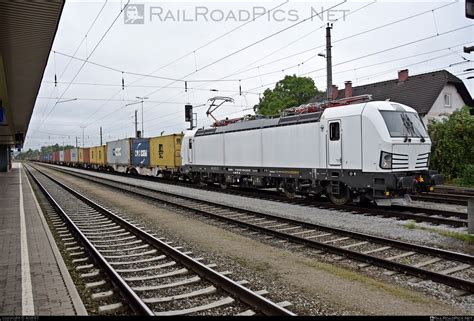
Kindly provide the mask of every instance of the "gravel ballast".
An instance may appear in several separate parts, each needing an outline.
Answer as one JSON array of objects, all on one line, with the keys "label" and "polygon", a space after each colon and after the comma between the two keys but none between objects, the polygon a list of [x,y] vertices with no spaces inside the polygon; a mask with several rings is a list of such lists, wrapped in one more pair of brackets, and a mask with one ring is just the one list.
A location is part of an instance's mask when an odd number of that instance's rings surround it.
[{"label": "gravel ballast", "polygon": [[[331,262],[330,256],[309,255],[305,249],[299,250],[292,245],[283,243],[273,244],[272,240],[264,241],[264,237],[250,235],[249,231],[235,232],[239,229],[226,227],[191,214],[174,214],[158,205],[143,201],[138,197],[132,197],[95,184],[91,184],[79,179],[60,174],[60,176],[84,189],[88,194],[105,201],[106,205],[122,210],[135,218],[140,217],[141,224],[170,240],[176,239],[176,243],[196,253],[200,253],[212,263],[223,262],[223,266],[229,266],[235,279],[235,271],[243,271],[242,277],[248,279],[251,270],[255,270],[257,283],[263,283],[274,297],[281,297],[294,303],[295,312],[310,314],[450,314],[462,314],[464,309],[458,310],[455,303],[451,311],[445,310],[447,306],[440,302],[436,303],[424,295],[391,285],[390,278],[382,282],[363,275],[368,271],[361,274],[340,268],[340,263]],[[315,210],[307,207],[301,207],[306,210]],[[137,184],[150,182],[136,181]],[[353,267],[356,263],[348,261]],[[380,268],[376,274],[381,274]],[[191,190],[195,192],[207,191]]]}]

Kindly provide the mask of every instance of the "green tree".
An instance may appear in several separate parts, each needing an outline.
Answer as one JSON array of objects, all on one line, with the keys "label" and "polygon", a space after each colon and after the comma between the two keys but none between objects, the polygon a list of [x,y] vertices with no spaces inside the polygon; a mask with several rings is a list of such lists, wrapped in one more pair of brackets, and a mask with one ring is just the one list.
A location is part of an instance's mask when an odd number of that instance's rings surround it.
[{"label": "green tree", "polygon": [[428,129],[432,142],[431,166],[447,176],[448,180],[453,178],[462,177],[464,172],[474,165],[474,117],[470,115],[468,106],[464,106],[463,108],[452,113],[448,118],[441,121],[429,121]]},{"label": "green tree", "polygon": [[319,94],[319,92],[311,78],[307,77],[299,77],[295,75],[287,75],[284,79],[280,80],[275,86],[274,90],[268,89],[265,90],[262,97],[259,102],[254,108],[256,112],[261,115],[268,116],[278,115],[281,110],[302,104]]}]

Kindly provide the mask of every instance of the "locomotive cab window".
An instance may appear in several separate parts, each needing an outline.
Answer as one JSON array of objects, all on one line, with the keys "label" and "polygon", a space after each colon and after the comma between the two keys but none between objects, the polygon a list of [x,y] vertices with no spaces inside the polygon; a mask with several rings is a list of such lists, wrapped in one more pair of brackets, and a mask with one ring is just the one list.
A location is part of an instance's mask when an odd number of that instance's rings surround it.
[{"label": "locomotive cab window", "polygon": [[329,128],[330,134],[330,140],[332,141],[336,141],[340,139],[340,123],[336,122],[332,123],[331,123]]},{"label": "locomotive cab window", "polygon": [[428,137],[426,130],[423,123],[417,114],[412,112],[398,111],[380,111],[391,137]]}]

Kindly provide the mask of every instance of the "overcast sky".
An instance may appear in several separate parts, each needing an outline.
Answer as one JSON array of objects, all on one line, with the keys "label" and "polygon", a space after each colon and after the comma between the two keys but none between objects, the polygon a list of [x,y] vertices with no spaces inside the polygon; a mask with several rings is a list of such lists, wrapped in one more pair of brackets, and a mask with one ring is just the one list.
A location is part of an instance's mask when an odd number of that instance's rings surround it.
[{"label": "overcast sky", "polygon": [[[345,81],[351,80],[354,86],[397,78],[397,70],[408,68],[410,76],[443,68],[460,77],[474,96],[474,81],[463,71],[474,66],[469,55],[462,52],[462,46],[474,45],[474,22],[464,16],[464,2],[426,1],[416,3],[393,1],[364,2],[360,1],[334,2],[321,1],[197,2],[131,1],[124,12],[119,13],[128,1],[117,1],[66,1],[55,40],[50,55],[29,128],[25,145],[26,149],[55,143],[75,145],[77,135],[81,147],[83,133],[85,147],[99,145],[99,129],[102,125],[104,142],[134,135],[134,110],[138,110],[139,124],[141,128],[141,104],[127,105],[138,101],[136,97],[149,97],[144,103],[144,130],[146,136],[157,136],[163,131],[168,134],[185,130],[189,124],[184,122],[184,104],[190,103],[196,106],[199,127],[209,125],[213,119],[206,117],[204,104],[212,96],[231,96],[235,102],[223,106],[214,114],[220,118],[250,114],[261,93],[289,73],[313,78],[319,90],[326,90],[326,60],[317,53],[325,54],[325,24],[333,21],[333,83],[343,89]],[[142,24],[125,23],[126,19],[137,22]]]}]

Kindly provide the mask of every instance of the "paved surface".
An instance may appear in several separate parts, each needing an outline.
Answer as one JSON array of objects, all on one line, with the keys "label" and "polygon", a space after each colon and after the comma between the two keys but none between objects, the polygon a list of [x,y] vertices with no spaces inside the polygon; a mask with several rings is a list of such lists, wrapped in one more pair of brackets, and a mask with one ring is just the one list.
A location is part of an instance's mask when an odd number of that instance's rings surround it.
[{"label": "paved surface", "polygon": [[[85,311],[78,297],[70,277],[49,231],[45,229],[44,219],[37,207],[36,202],[24,171],[19,164],[14,164],[13,170],[8,173],[0,173],[0,315],[70,315],[81,314]],[[20,197],[20,187],[23,195]],[[24,218],[22,227],[22,215]]]}]

